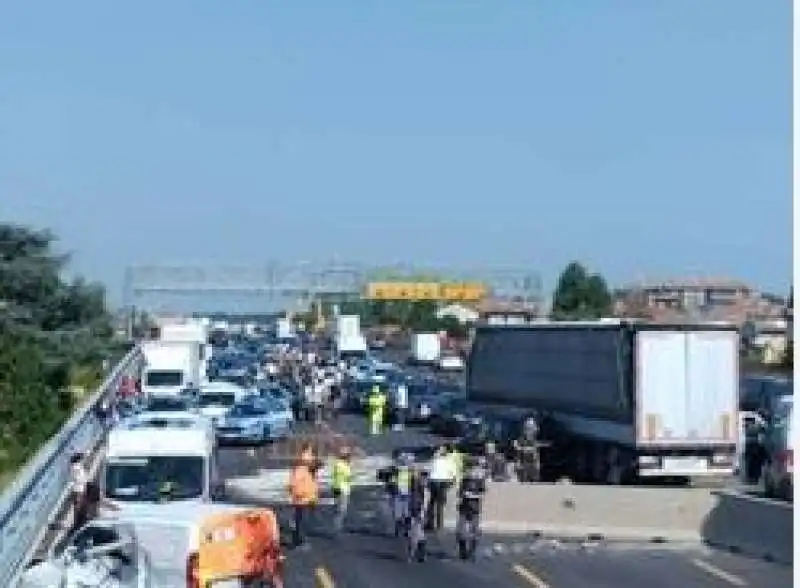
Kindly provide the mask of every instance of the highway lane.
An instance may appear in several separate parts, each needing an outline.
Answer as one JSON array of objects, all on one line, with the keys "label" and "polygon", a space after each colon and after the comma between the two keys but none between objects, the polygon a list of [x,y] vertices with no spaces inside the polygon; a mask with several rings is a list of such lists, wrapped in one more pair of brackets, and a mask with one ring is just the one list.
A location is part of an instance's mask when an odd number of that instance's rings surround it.
[{"label": "highway lane", "polygon": [[[452,534],[445,532],[431,540],[431,555],[426,563],[410,563],[406,561],[402,543],[390,535],[381,512],[381,492],[377,489],[362,488],[354,492],[352,510],[347,522],[347,533],[336,538],[329,534],[331,512],[323,506],[316,514],[316,521],[307,549],[288,550],[287,585],[307,586],[311,577],[319,588],[368,588],[378,585],[398,588],[411,585],[433,588],[449,585],[468,585],[480,588],[499,585],[531,588],[684,588],[688,586],[703,588],[741,588],[766,586],[784,588],[792,587],[792,572],[790,568],[721,553],[703,548],[671,548],[642,544],[589,544],[571,541],[539,541],[505,535],[485,535],[475,562],[462,562],[455,556],[455,542]],[[289,513],[286,507],[278,506],[282,521],[286,523]]]},{"label": "highway lane", "polygon": [[[481,587],[499,585],[533,588],[639,588],[645,585],[649,588],[741,588],[766,586],[781,588],[792,586],[792,570],[787,567],[710,550],[700,546],[673,548],[649,544],[623,543],[588,544],[569,540],[542,540],[506,535],[488,535],[483,538],[477,562],[463,562],[456,559],[454,538],[446,532],[431,541],[432,557],[424,564],[406,562],[400,542],[386,530],[381,491],[376,487],[362,487],[354,491],[347,533],[335,539],[329,535],[331,513],[329,507],[320,506],[308,549],[288,551],[287,585],[329,588],[365,588],[377,585],[435,587],[457,584]],[[307,425],[299,426],[298,439],[309,439],[331,449],[342,443],[358,445],[365,454],[389,454],[396,447],[417,447],[438,442],[437,438],[420,429],[392,432],[376,437],[366,436],[366,425],[361,417],[345,415],[327,429],[314,431]],[[286,467],[287,459],[300,441],[256,449],[225,449],[221,466],[230,475],[268,475],[270,467]],[[280,515],[284,534],[288,536],[289,511],[286,505],[273,505]],[[254,496],[238,496],[238,500],[261,504],[270,504]]]}]

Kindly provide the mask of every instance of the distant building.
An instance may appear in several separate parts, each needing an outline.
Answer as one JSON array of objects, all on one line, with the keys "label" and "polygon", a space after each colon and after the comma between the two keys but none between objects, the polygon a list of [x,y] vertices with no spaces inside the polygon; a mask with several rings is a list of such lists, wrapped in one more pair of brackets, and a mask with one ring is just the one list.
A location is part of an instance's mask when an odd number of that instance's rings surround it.
[{"label": "distant building", "polygon": [[761,294],[743,282],[724,278],[685,278],[687,279],[652,282],[633,285],[616,291],[615,312],[620,316],[628,316],[647,319],[657,322],[671,322],[693,320],[727,322],[740,325],[747,321],[770,323],[771,329],[780,328],[779,321],[785,321],[786,302],[779,297]]},{"label": "distant building", "polygon": [[539,309],[534,305],[525,302],[513,300],[493,300],[489,299],[480,303],[477,308],[479,315],[479,320],[488,324],[527,324],[535,321],[541,314]]}]

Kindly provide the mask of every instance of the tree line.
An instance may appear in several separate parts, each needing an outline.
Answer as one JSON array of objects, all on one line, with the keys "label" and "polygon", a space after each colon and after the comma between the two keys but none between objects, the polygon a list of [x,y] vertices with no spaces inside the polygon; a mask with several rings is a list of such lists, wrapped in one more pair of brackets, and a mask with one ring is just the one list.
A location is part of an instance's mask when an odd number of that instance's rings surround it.
[{"label": "tree line", "polygon": [[80,277],[68,278],[63,274],[70,257],[56,250],[56,237],[52,232],[8,223],[0,223],[0,476],[7,477],[14,471],[61,426],[84,396],[100,384],[104,376],[104,363],[112,361],[122,352],[125,344],[115,340],[112,319],[107,309],[104,287]]}]

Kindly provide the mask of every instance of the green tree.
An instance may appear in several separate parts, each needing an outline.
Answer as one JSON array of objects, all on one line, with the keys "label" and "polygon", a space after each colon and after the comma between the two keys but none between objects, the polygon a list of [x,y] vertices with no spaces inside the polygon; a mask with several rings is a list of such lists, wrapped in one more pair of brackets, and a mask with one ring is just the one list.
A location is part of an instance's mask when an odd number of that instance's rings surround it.
[{"label": "green tree", "polygon": [[102,364],[112,350],[112,322],[105,305],[105,293],[102,287],[79,278],[68,281],[61,277],[68,257],[55,252],[55,236],[50,232],[9,224],[0,224],[0,470],[18,465],[60,426],[73,408],[74,400],[69,387],[74,384],[92,388],[102,379]]},{"label": "green tree", "polygon": [[612,296],[605,280],[600,274],[588,272],[586,268],[580,263],[573,261],[567,265],[560,275],[553,297],[551,316],[554,320],[584,320],[595,319],[610,315],[612,308]]}]

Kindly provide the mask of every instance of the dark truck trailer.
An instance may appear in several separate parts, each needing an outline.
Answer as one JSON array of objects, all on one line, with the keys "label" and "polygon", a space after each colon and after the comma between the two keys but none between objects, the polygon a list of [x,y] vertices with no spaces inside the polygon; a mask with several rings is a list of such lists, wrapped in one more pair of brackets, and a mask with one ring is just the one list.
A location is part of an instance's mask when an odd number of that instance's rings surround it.
[{"label": "dark truck trailer", "polygon": [[639,476],[692,478],[733,474],[738,434],[739,336],[736,327],[716,325],[653,325],[613,320],[586,322],[544,322],[531,325],[490,325],[477,327],[467,369],[467,394],[470,401],[486,405],[511,407],[538,411],[569,443],[572,462],[580,478],[618,483]]}]

